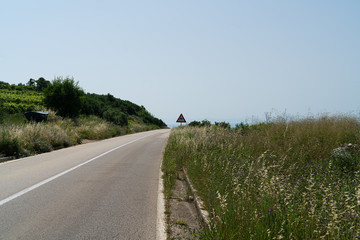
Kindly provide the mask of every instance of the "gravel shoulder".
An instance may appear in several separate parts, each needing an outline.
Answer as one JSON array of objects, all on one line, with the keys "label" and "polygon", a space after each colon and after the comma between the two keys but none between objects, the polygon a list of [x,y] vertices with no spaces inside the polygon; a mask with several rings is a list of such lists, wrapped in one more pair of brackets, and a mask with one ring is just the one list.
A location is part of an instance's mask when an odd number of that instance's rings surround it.
[{"label": "gravel shoulder", "polygon": [[199,216],[195,205],[194,198],[185,177],[184,172],[180,171],[174,187],[172,193],[169,203],[169,207],[168,216],[169,219],[168,224],[168,239],[200,239],[200,235],[203,228],[203,225],[200,217]]}]

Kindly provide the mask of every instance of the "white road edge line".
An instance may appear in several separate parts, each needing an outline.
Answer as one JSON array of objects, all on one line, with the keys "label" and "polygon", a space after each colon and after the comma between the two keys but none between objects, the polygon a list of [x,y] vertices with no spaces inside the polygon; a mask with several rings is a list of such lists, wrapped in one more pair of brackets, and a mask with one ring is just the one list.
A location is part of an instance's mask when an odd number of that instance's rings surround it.
[{"label": "white road edge line", "polygon": [[165,207],[164,190],[163,179],[162,177],[163,173],[161,169],[162,165],[162,161],[161,160],[159,175],[158,191],[157,208],[157,226],[156,239],[159,240],[166,240],[167,238],[166,228],[165,219]]},{"label": "white road edge line", "polygon": [[38,183],[34,185],[20,191],[0,201],[0,206],[4,205],[4,204],[21,196],[39,187],[56,179],[76,169],[93,161],[107,154],[125,146],[133,143],[140,140],[153,135],[157,133],[154,133],[149,135],[136,139],[124,144],[114,148],[95,157],[82,163],[75,166],[58,174],[53,176]]}]

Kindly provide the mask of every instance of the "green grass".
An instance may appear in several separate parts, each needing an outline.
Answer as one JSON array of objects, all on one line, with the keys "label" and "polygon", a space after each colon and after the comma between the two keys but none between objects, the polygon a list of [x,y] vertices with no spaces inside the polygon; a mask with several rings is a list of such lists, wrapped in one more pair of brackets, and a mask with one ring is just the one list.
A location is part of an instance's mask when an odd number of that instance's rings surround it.
[{"label": "green grass", "polygon": [[312,118],[296,120],[280,120],[269,123],[263,123],[232,130],[214,126],[208,127],[181,127],[173,130],[165,150],[163,166],[165,187],[165,193],[170,195],[178,170],[185,167],[195,187],[199,192],[211,217],[211,226],[201,239],[355,239],[360,236],[360,126],[358,119],[345,116],[324,116],[316,119]]}]

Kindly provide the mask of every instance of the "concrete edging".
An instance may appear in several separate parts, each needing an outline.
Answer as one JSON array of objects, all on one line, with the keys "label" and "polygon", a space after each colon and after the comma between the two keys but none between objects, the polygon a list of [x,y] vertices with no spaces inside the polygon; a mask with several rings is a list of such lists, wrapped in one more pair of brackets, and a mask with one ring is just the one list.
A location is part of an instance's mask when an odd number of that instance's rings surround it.
[{"label": "concrete edging", "polygon": [[205,210],[203,201],[201,199],[198,195],[196,190],[193,186],[188,176],[187,172],[185,168],[183,168],[184,175],[193,195],[194,195],[194,200],[195,204],[198,214],[201,218],[203,222],[208,226],[206,227],[210,227],[210,225],[209,214],[207,210]]}]

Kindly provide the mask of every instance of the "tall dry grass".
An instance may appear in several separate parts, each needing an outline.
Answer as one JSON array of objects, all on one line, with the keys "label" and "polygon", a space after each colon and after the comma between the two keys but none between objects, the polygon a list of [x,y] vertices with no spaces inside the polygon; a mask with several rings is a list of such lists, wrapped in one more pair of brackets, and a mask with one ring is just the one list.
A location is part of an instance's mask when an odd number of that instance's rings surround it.
[{"label": "tall dry grass", "polygon": [[125,127],[121,127],[94,116],[86,117],[82,117],[74,121],[66,118],[65,120],[51,116],[49,122],[35,123],[16,123],[6,122],[0,125],[0,156],[9,156],[22,157],[44,152],[48,152],[56,149],[75,145],[81,143],[83,139],[99,140],[121,135],[128,133],[128,129]]},{"label": "tall dry grass", "polygon": [[163,167],[167,194],[171,193],[171,187],[178,169],[182,167],[186,168],[193,183],[200,193],[211,216],[211,229],[205,232],[201,239],[355,239],[360,237],[360,124],[358,119],[345,116],[324,116],[319,118],[311,118],[290,121],[284,120],[258,124],[237,130],[229,130],[217,127],[196,128],[190,127],[177,128],[172,131],[165,153]]}]

